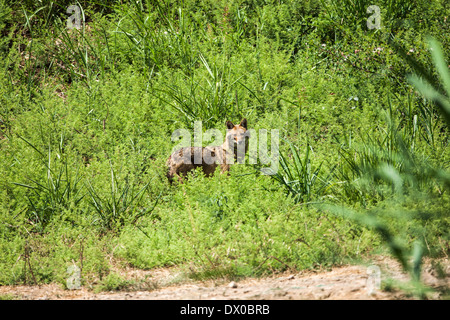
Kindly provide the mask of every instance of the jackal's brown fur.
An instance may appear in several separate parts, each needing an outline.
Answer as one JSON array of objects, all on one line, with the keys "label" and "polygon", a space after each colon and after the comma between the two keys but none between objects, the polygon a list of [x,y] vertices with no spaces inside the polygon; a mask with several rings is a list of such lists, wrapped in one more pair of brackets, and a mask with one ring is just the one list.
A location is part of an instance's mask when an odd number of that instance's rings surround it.
[{"label": "jackal's brown fur", "polygon": [[[226,121],[227,131],[225,140],[223,144],[219,146],[197,147],[185,147],[173,152],[167,161],[168,170],[167,177],[171,183],[175,177],[182,183],[182,177],[186,176],[188,172],[193,170],[198,167],[201,167],[206,176],[211,176],[219,165],[222,173],[229,171],[231,165],[236,159],[238,155],[239,145],[244,144],[246,153],[248,149],[248,142],[247,121],[244,117],[239,125],[235,125],[230,121]],[[196,164],[194,162],[194,155],[197,153],[201,154],[202,163]],[[205,158],[210,156],[213,157],[217,157],[217,161],[213,163],[206,163],[210,161],[205,161]]]}]

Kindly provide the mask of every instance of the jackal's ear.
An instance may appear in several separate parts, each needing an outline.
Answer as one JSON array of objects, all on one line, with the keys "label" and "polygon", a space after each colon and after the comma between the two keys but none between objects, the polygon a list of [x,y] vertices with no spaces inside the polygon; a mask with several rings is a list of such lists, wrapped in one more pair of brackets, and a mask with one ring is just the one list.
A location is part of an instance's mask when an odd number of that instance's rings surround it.
[{"label": "jackal's ear", "polygon": [[234,124],[230,121],[227,121],[226,124],[227,128],[230,129],[234,128]]},{"label": "jackal's ear", "polygon": [[241,121],[240,126],[245,127],[243,128],[247,129],[247,119],[245,118],[244,117]]}]

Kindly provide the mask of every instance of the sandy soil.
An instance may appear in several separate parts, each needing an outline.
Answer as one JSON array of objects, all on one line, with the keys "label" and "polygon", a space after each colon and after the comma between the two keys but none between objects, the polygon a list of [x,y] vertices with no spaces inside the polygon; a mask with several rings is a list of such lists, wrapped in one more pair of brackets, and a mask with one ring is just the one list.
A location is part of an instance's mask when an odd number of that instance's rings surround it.
[{"label": "sandy soil", "polygon": [[[95,293],[94,290],[84,287],[74,290],[68,290],[57,284],[34,286],[0,286],[0,296],[5,295],[24,300],[129,300],[196,300],[258,300],[323,299],[354,300],[413,299],[403,292],[397,291],[380,291],[373,280],[377,278],[375,274],[370,272],[374,267],[362,266],[341,266],[328,271],[308,271],[297,273],[285,273],[263,278],[249,278],[236,282],[231,282],[223,280],[197,281],[190,280],[174,269],[158,269],[147,271],[132,269],[118,271],[130,279],[141,280],[141,285],[127,290]],[[400,266],[392,259],[384,257],[379,257],[370,265],[379,267],[380,273],[380,280],[392,279],[400,281],[405,281],[409,278],[402,272]],[[449,286],[450,267],[449,260],[443,262],[447,277],[439,279],[433,269],[425,265],[423,273],[423,279],[426,284],[435,288]],[[442,298],[438,293],[434,293],[429,298],[436,299]]]}]

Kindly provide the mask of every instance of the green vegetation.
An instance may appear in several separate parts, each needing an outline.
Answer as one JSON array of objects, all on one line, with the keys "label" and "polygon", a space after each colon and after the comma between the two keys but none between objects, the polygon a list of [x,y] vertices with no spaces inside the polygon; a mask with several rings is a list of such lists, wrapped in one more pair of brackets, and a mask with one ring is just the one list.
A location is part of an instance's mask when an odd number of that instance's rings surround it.
[{"label": "green vegetation", "polygon": [[[75,264],[81,269],[82,285],[96,285],[98,290],[113,290],[135,286],[112,271],[112,264],[148,269],[165,266],[180,266],[194,279],[257,276],[290,269],[326,268],[379,253],[393,255],[411,275],[411,292],[425,299],[429,290],[422,285],[419,271],[426,256],[440,273],[439,259],[448,257],[450,234],[449,168],[450,82],[449,63],[450,33],[448,1],[357,1],[314,0],[308,1],[209,1],[81,1],[81,29],[68,29],[66,12],[72,1],[0,1],[0,285],[66,282],[68,267]],[[280,163],[278,173],[270,177],[260,174],[260,165],[234,165],[230,174],[205,178],[199,171],[183,184],[170,185],[166,178],[166,161],[176,143],[171,141],[172,131],[183,128],[193,131],[194,121],[203,121],[203,130],[214,127],[225,132],[225,120],[237,122],[245,116],[251,129],[278,129],[280,134]],[[374,3],[381,8],[381,29],[367,29],[367,8]]]}]

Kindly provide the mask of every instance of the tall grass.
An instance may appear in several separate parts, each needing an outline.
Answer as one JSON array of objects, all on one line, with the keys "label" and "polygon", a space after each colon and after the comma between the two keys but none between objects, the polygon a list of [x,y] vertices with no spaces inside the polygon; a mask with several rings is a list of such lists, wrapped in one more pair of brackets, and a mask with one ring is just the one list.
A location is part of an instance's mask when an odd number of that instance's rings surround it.
[{"label": "tall grass", "polygon": [[165,94],[159,97],[172,107],[177,116],[181,118],[185,125],[193,128],[194,120],[202,120],[204,126],[208,128],[215,124],[222,119],[238,118],[242,111],[238,109],[239,107],[236,103],[236,98],[241,76],[232,80],[230,66],[227,62],[220,68],[215,62],[212,66],[201,53],[199,56],[203,66],[207,72],[207,76],[201,81],[197,80],[193,77],[188,78],[185,85],[182,83],[178,85],[166,84],[164,88],[157,90]]},{"label": "tall grass", "polygon": [[372,5],[378,5],[381,11],[381,26],[392,25],[398,25],[398,21],[407,17],[413,8],[418,5],[413,1],[401,0],[385,0],[375,2],[370,0],[344,0],[340,1],[334,0],[327,1],[321,0],[322,5],[330,18],[338,24],[342,24],[359,26],[365,29],[366,27],[366,22],[370,14],[367,13],[367,8]]},{"label": "tall grass", "polygon": [[[389,196],[393,207],[384,209],[376,207],[368,212],[359,212],[336,205],[320,205],[321,208],[375,230],[407,273],[411,274],[411,285],[409,289],[420,298],[426,297],[427,290],[420,281],[422,260],[425,255],[433,258],[442,254],[441,250],[432,249],[425,243],[434,231],[430,231],[431,225],[436,224],[443,230],[448,229],[450,221],[446,209],[435,211],[431,210],[431,204],[436,196],[436,189],[443,204],[450,187],[450,175],[448,171],[448,163],[432,164],[424,160],[420,161],[413,144],[413,140],[401,136],[399,128],[391,122],[387,133],[381,141],[368,140],[363,142],[364,148],[357,151],[358,157],[347,151],[341,153],[351,171],[358,177],[364,177],[375,191],[384,196]],[[431,84],[433,77],[418,66],[414,60],[410,61],[416,73],[407,77],[409,81],[428,99],[438,107],[444,120],[448,122],[450,115],[450,74],[439,44],[436,40],[430,39],[429,46],[432,50],[434,64],[442,81],[442,85],[438,86]],[[404,233],[403,238],[395,233],[387,220],[400,225]],[[442,238],[444,242],[448,241],[448,234],[444,233],[434,235]],[[420,206],[421,201],[425,203],[428,208],[417,211],[416,206]],[[417,120],[410,124],[413,133],[416,132]],[[413,220],[416,225],[415,229],[410,230],[408,226]],[[390,192],[382,187],[387,185],[391,187]],[[448,133],[448,126],[441,129]],[[440,93],[443,87],[447,95]],[[429,143],[428,148],[434,148]]]},{"label": "tall grass", "polygon": [[[146,72],[150,73],[150,70],[160,70],[169,63],[169,67],[180,67],[186,74],[190,74],[196,62],[196,47],[193,40],[200,34],[194,30],[194,26],[181,8],[178,9],[178,14],[176,18],[171,16],[167,8],[162,7],[158,1],[153,5],[148,5],[147,13],[141,1],[133,2],[134,6],[127,11],[121,12],[125,17],[120,20],[117,25],[117,33],[124,35],[129,41],[129,50],[127,55],[134,56],[136,51],[139,53],[142,63],[141,67]],[[130,30],[129,26],[124,26],[124,18],[130,18],[133,28]],[[152,11],[156,12],[156,18],[154,15]]]},{"label": "tall grass", "polygon": [[72,206],[77,207],[86,194],[83,194],[82,178],[78,168],[74,170],[69,162],[68,157],[60,151],[64,142],[63,136],[61,136],[60,150],[55,156],[49,143],[47,157],[32,144],[21,136],[21,139],[34,149],[39,155],[44,166],[43,176],[34,179],[28,176],[28,183],[22,182],[14,182],[14,184],[27,188],[31,191],[26,195],[28,202],[27,212],[26,214],[28,221],[32,226],[33,230],[41,233],[45,231],[46,227],[51,221],[55,215],[60,215],[64,214],[64,209],[68,209]]},{"label": "tall grass", "polygon": [[[104,78],[107,71],[115,70],[116,61],[116,54],[111,43],[114,38],[105,30],[105,26],[101,22],[97,24],[90,23],[88,28],[83,22],[80,29],[75,28],[71,29],[67,28],[65,20],[57,19],[54,27],[58,37],[58,44],[55,49],[55,58],[59,72],[68,83],[76,80],[85,83],[88,89],[92,89],[93,82]],[[85,11],[81,8],[82,21],[85,21]]]},{"label": "tall grass", "polygon": [[159,196],[152,208],[145,207],[143,203],[143,198],[148,189],[149,183],[145,184],[139,191],[135,184],[130,183],[128,177],[125,177],[124,181],[118,181],[114,172],[112,165],[110,163],[111,169],[110,193],[106,195],[102,192],[96,191],[88,180],[87,187],[90,198],[90,203],[97,213],[99,218],[99,224],[106,230],[111,230],[116,231],[127,223],[136,223],[138,219],[152,212],[158,204]]},{"label": "tall grass", "polygon": [[285,140],[290,148],[292,161],[288,161],[290,157],[280,152],[279,163],[280,167],[277,173],[272,176],[273,179],[280,183],[286,190],[287,194],[291,196],[294,199],[295,203],[307,203],[314,199],[319,199],[327,187],[331,185],[331,173],[327,175],[321,172],[323,162],[314,169],[311,158],[311,146],[307,143],[304,156],[302,160],[298,150],[290,141]]}]

